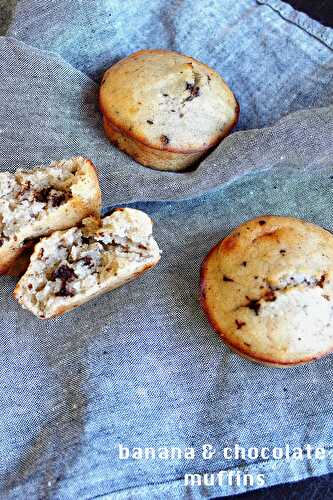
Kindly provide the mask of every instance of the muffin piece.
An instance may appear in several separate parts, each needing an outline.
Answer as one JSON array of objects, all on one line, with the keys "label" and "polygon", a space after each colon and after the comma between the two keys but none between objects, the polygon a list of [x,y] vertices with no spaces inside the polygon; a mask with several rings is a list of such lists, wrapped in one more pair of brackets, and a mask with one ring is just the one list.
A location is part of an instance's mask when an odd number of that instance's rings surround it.
[{"label": "muffin piece", "polygon": [[63,231],[58,231],[40,241],[36,246],[27,271],[19,282],[14,292],[14,296],[24,308],[29,310],[38,317],[44,319],[60,315],[102,294],[125,284],[156,265],[160,259],[160,252],[157,244],[152,235],[152,223],[148,215],[138,210],[126,208],[117,210],[102,220],[100,225],[98,220],[91,217],[84,220],[81,228],[76,227]]},{"label": "muffin piece", "polygon": [[333,234],[315,225],[295,218],[272,216],[263,216],[243,224],[212,249],[202,264],[201,275],[201,301],[205,312],[212,326],[230,348],[245,357],[261,363],[281,367],[302,364],[317,359],[333,350]]},{"label": "muffin piece", "polygon": [[141,164],[162,170],[181,171],[192,165],[204,156],[226,136],[237,123],[239,112],[239,106],[233,94],[219,74],[207,66],[190,57],[175,52],[162,50],[141,50],[120,61],[106,71],[102,80],[100,91],[100,108],[103,114],[103,121],[106,134],[115,145],[130,155]]},{"label": "muffin piece", "polygon": [[0,274],[15,273],[15,263],[19,256],[27,250],[33,240],[41,236],[49,234],[53,231],[70,227],[76,224],[89,215],[99,216],[101,205],[101,195],[95,167],[90,160],[80,157],[53,163],[46,167],[36,167],[30,170],[18,170],[14,173],[0,172]]}]

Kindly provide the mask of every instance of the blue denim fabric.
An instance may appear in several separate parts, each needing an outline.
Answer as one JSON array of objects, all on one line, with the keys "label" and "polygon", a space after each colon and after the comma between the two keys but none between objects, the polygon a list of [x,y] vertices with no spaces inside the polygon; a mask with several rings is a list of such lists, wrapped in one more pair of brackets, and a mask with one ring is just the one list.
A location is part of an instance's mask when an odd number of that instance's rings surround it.
[{"label": "blue denim fabric", "polygon": [[[0,291],[0,499],[57,499],[62,500],[102,498],[119,499],[203,499],[252,489],[235,485],[184,487],[184,474],[225,470],[264,475],[266,486],[332,472],[333,357],[303,367],[281,370],[255,365],[231,353],[210,328],[198,303],[200,263],[211,247],[239,223],[263,213],[295,215],[333,230],[332,199],[333,179],[332,32],[277,1],[151,1],[20,1],[6,37],[0,39],[0,167],[2,171],[77,154],[89,155],[99,167],[105,210],[121,202],[143,209],[153,217],[156,238],[164,252],[158,267],[134,282],[57,319],[43,322],[19,308],[11,296],[16,280],[2,277]],[[96,107],[97,80],[105,67],[135,49],[156,45],[186,52],[218,68],[235,91],[243,109],[238,131],[225,140],[193,173],[173,174],[145,169],[112,147],[104,137]],[[220,450],[237,443],[244,447],[323,446],[327,452],[325,460],[225,460]],[[131,447],[195,447],[195,460],[121,460],[118,456],[118,443]],[[204,460],[199,450],[207,442],[218,449],[212,460]]]}]

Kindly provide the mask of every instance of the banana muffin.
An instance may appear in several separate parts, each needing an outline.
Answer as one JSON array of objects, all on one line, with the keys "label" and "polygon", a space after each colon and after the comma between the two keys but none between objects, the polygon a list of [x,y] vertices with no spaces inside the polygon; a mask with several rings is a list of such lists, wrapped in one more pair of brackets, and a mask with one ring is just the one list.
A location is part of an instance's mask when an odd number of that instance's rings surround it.
[{"label": "banana muffin", "polygon": [[[50,234],[54,231],[68,228],[78,223],[85,217],[92,215],[99,217],[101,206],[101,193],[96,168],[90,160],[82,157],[76,157],[71,159],[54,162],[48,166],[41,166],[28,170],[18,169],[15,173],[5,172],[0,172],[0,274],[15,274],[16,260],[34,244],[39,237]],[[24,258],[18,267],[24,264]]]},{"label": "banana muffin", "polygon": [[120,208],[101,220],[91,217],[83,220],[80,227],[74,227],[64,231],[56,231],[51,236],[44,238],[36,245],[28,269],[15,288],[14,296],[24,308],[29,310],[39,318],[45,319],[60,315],[92,299],[121,286],[133,280],[157,264],[160,259],[160,250],[152,234],[152,222],[148,215],[141,211],[129,208]]},{"label": "banana muffin", "polygon": [[262,216],[243,224],[212,249],[202,264],[201,275],[201,301],[205,312],[212,326],[230,348],[246,358],[265,364],[282,367],[300,364],[315,360],[333,350],[333,235],[320,227],[296,218],[273,216]]},{"label": "banana muffin", "polygon": [[232,92],[218,73],[206,65],[192,58],[176,52],[161,50],[141,50],[120,61],[107,70],[103,77],[100,89],[100,108],[102,113],[105,133],[116,146],[130,155],[141,164],[161,170],[182,171],[200,160],[230,132],[237,122],[239,113],[239,106]]}]

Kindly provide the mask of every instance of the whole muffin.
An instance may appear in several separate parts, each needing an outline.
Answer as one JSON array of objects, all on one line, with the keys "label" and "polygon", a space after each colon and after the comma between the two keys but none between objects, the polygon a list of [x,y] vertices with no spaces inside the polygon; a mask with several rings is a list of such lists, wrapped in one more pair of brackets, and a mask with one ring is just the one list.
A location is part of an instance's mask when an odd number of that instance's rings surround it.
[{"label": "whole muffin", "polygon": [[300,364],[315,360],[333,350],[333,286],[332,282],[333,262],[333,234],[313,224],[292,217],[263,216],[245,223],[236,229],[231,234],[212,249],[202,264],[201,275],[201,299],[204,310],[212,326],[230,348],[246,358],[265,364],[282,367]]},{"label": "whole muffin", "polygon": [[103,121],[106,134],[115,145],[130,155],[141,164],[162,170],[181,171],[194,164],[222,140],[238,122],[239,106],[233,94],[219,74],[207,66],[190,57],[175,52],[162,50],[143,50],[133,54],[114,65],[104,74],[100,89],[100,108],[103,115]]}]

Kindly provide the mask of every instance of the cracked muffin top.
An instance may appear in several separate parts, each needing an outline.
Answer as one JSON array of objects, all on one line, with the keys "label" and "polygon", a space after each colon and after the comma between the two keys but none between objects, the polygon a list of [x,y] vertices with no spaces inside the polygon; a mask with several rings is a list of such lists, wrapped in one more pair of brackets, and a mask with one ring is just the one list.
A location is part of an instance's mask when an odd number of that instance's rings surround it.
[{"label": "cracked muffin top", "polygon": [[219,74],[207,66],[187,56],[172,51],[154,50],[143,50],[123,59],[106,71],[101,84],[100,95],[100,107],[105,119],[122,132],[151,148],[177,152],[188,152],[203,151],[218,143],[236,123],[238,118],[238,104],[233,94]]},{"label": "cracked muffin top", "polygon": [[201,300],[206,314],[212,326],[232,349],[251,360],[278,366],[301,364],[316,359],[333,350],[333,235],[319,226],[294,218],[273,216],[263,216],[245,223],[236,229],[226,238],[214,247],[203,262],[201,274]]}]

